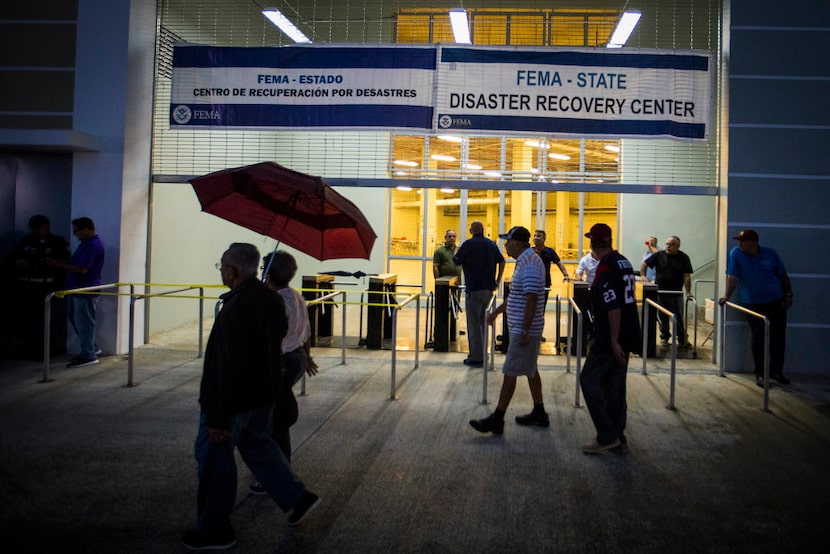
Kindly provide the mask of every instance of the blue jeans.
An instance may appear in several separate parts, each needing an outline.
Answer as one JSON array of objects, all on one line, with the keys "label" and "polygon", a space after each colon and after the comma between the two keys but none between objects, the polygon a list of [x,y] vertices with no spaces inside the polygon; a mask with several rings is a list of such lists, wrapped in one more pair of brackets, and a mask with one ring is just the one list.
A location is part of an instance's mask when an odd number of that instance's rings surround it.
[{"label": "blue jeans", "polygon": [[[677,343],[681,346],[686,344],[687,338],[683,316],[683,308],[684,298],[683,294],[674,294],[670,295],[667,294],[658,296],[659,304],[678,316],[678,323],[676,333]],[[660,335],[662,340],[669,340],[671,337],[671,318],[662,313],[657,312],[660,329]]]},{"label": "blue jeans", "polygon": [[69,295],[67,310],[70,324],[79,339],[80,345],[79,359],[88,360],[96,358],[96,353],[97,347],[95,342],[96,332],[96,304],[98,300],[99,296],[83,295]]},{"label": "blue jeans", "polygon": [[580,374],[580,382],[586,404],[597,432],[596,441],[603,445],[608,444],[618,439],[625,443],[624,431],[627,417],[626,388],[627,365],[620,365],[612,354],[596,353],[591,351]]},{"label": "blue jeans", "polygon": [[271,438],[273,405],[237,415],[231,419],[230,438],[217,443],[210,443],[205,413],[200,414],[199,428],[195,443],[195,456],[198,466],[197,523],[199,530],[208,533],[223,533],[231,530],[230,515],[233,509],[237,490],[237,469],[233,449],[238,448],[243,460],[283,511],[287,511],[294,507],[305,491],[304,485],[293,473],[280,449]]}]

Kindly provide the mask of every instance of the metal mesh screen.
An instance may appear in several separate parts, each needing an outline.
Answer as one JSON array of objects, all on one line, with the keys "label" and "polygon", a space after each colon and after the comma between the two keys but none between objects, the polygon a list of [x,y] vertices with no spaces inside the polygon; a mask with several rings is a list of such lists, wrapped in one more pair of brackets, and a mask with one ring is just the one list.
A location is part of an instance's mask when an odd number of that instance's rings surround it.
[{"label": "metal mesh screen", "polygon": [[[261,15],[263,6],[280,8],[315,43],[425,43],[454,41],[447,14],[454,2],[383,0],[256,1],[252,0],[160,0],[160,41],[155,98],[153,174],[182,177],[270,159],[323,177],[393,177],[403,170],[393,164],[403,153],[443,148],[437,140],[424,134],[391,137],[388,132],[297,132],[169,130],[171,46],[177,41],[230,46],[273,46],[291,44],[290,40]],[[587,10],[582,2],[551,8],[551,2],[534,1],[519,2],[505,1],[466,2],[474,44],[589,46],[604,44],[626,2],[600,0]],[[644,140],[623,140],[620,154],[594,159],[590,152],[598,150],[592,142],[581,148],[590,166],[579,168],[579,152],[568,161],[548,158],[541,159],[552,172],[545,178],[584,182],[583,170],[600,169],[612,181],[642,184],[713,186],[715,179],[715,139],[702,143]],[[627,47],[716,50],[720,4],[715,0],[681,0],[670,2],[655,0],[637,3],[644,16]],[[539,163],[515,164],[516,156],[533,156],[510,146],[527,138],[470,137],[470,155],[481,154],[482,163],[467,159],[491,172],[501,171],[503,180],[532,181]],[[459,178],[461,156],[454,162],[439,162],[406,172],[407,178]],[[559,142],[566,148],[568,142],[554,137],[538,137],[539,141]],[[620,159],[627,169],[619,172]]]}]

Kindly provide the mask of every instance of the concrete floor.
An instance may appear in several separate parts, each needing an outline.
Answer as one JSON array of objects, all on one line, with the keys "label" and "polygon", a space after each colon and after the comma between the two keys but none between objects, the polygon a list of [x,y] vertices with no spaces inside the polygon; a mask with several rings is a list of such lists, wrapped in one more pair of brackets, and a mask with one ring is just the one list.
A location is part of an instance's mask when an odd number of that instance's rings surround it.
[{"label": "concrete floor", "polygon": [[[594,436],[587,409],[574,407],[576,375],[565,370],[565,356],[543,356],[541,372],[550,429],[521,428],[512,419],[530,409],[528,386],[520,381],[503,437],[480,435],[467,422],[491,412],[502,380],[498,371],[488,373],[488,405],[483,404],[483,371],[461,365],[464,353],[421,352],[417,370],[413,351],[397,353],[397,400],[391,400],[390,352],[349,348],[346,365],[340,365],[340,349],[316,348],[320,374],[307,382],[307,395],[298,397],[300,417],[292,431],[295,471],[324,502],[299,528],[288,528],[287,518],[269,498],[247,495],[250,473],[242,464],[234,521],[239,538],[236,552],[824,552],[830,535],[830,379],[791,374],[792,385],[772,387],[769,413],[762,411],[762,392],[749,374],[729,374],[723,379],[705,359],[678,361],[676,410],[667,409],[669,394],[668,359],[649,360],[649,375],[641,375],[642,360],[633,359],[628,380],[630,454],[623,456],[589,457],[578,448]],[[40,383],[42,365],[23,361],[0,365],[0,533],[4,552],[181,552],[180,533],[194,524],[196,479],[192,448],[198,413],[197,397],[201,369],[192,329],[168,333],[135,352],[135,386],[127,388],[127,362],[121,357],[105,357],[99,365],[69,370],[56,363],[50,383]]]}]

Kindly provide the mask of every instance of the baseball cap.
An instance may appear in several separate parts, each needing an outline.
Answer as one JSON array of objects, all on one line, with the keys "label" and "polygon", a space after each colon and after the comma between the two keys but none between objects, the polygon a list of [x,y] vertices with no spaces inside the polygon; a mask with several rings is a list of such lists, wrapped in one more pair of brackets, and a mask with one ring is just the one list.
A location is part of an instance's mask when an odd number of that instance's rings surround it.
[{"label": "baseball cap", "polygon": [[507,240],[516,240],[520,242],[526,243],[530,243],[530,234],[529,230],[524,227],[520,226],[514,226],[506,233],[499,235],[499,238]]},{"label": "baseball cap", "polygon": [[589,232],[585,234],[585,237],[592,239],[596,239],[600,240],[605,239],[610,239],[612,236],[612,232],[611,228],[607,225],[603,223],[597,223],[592,226]]},{"label": "baseball cap", "polygon": [[733,239],[740,241],[748,240],[757,241],[759,240],[759,236],[757,232],[751,229],[746,229],[739,232]]}]

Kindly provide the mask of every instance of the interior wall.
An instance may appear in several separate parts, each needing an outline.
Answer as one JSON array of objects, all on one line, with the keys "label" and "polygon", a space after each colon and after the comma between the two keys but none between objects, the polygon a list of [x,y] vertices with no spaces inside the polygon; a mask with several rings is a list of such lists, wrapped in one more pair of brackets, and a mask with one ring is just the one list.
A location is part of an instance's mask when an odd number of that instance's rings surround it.
[{"label": "interior wall", "polygon": [[[214,265],[232,242],[246,242],[254,244],[263,255],[275,249],[276,241],[210,214],[204,213],[190,184],[154,184],[153,233],[151,259],[151,282],[165,284],[198,284],[221,285],[221,278]],[[372,260],[333,260],[321,262],[290,247],[282,247],[296,258],[298,265],[297,275],[290,286],[301,288],[301,277],[327,271],[341,271],[372,273],[382,273],[385,248],[386,210],[385,189],[338,187],[337,191],[357,205],[367,218],[378,236],[372,251]],[[198,302],[187,299],[153,299],[151,308],[150,329],[151,334],[183,325],[198,320]],[[206,296],[217,296],[228,290],[223,287],[206,290]],[[212,316],[215,300],[208,300],[205,315]]]}]

